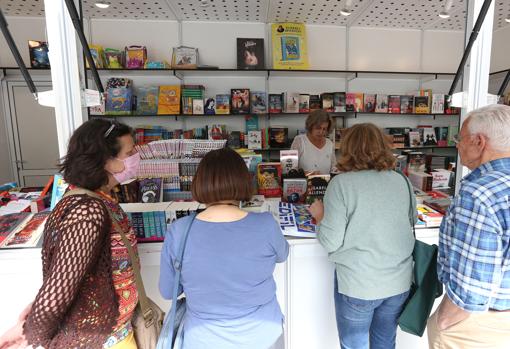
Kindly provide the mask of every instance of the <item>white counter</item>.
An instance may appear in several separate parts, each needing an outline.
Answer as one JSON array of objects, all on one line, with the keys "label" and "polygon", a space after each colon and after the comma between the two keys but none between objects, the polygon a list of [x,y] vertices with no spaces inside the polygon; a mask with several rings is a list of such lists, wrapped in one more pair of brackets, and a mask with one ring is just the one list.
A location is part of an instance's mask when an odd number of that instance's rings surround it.
[{"label": "white counter", "polygon": [[[274,349],[339,349],[334,311],[333,290],[333,276],[334,266],[327,258],[327,254],[315,239],[288,238],[290,246],[289,258],[286,263],[277,265],[274,275],[277,285],[277,297],[285,317],[285,343],[278,343]],[[24,249],[22,250],[0,250],[0,333],[2,333],[14,323],[21,310],[34,298],[42,281],[40,249]],[[139,245],[143,279],[148,295],[164,309],[168,309],[170,303],[161,298],[158,291],[159,261],[162,243],[148,243]],[[426,337],[420,338],[398,331],[397,348],[404,349],[428,349]],[[418,229],[417,236],[421,241],[437,244],[438,234],[437,229]]]}]

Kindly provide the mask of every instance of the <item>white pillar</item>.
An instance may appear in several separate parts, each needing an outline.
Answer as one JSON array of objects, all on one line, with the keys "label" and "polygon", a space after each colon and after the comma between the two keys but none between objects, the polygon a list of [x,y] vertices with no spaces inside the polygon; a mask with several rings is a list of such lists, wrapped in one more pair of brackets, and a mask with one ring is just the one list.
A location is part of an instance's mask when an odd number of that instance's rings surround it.
[{"label": "white pillar", "polygon": [[74,130],[88,118],[85,113],[86,109],[82,108],[82,99],[83,79],[80,75],[83,70],[79,68],[82,66],[82,50],[77,39],[73,25],[65,4],[64,0],[44,0],[49,52],[49,57],[51,68],[51,74],[53,89],[55,96],[55,109],[59,151],[61,157],[66,154],[69,139]]},{"label": "white pillar", "polygon": [[[461,125],[465,120],[466,114],[470,111],[484,106],[488,104],[487,99],[489,89],[489,80],[493,26],[494,10],[494,0],[491,4],[477,38],[472,48],[471,53],[465,65],[463,76],[463,86],[462,90],[466,92],[467,98],[467,104],[461,111]],[[468,2],[466,37],[466,45],[477,18],[485,0],[472,0]],[[468,169],[460,164],[460,158],[457,159],[457,167],[456,190],[460,189],[460,181],[465,175],[469,173]]]}]

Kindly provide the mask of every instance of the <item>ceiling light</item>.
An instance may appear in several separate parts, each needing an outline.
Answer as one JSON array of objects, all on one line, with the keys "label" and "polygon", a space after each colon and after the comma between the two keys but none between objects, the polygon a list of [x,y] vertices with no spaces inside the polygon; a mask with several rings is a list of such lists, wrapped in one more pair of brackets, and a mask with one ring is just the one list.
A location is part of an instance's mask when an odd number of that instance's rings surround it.
[{"label": "ceiling light", "polygon": [[349,9],[345,8],[343,8],[340,12],[341,15],[345,16],[349,16],[351,13],[351,11]]},{"label": "ceiling light", "polygon": [[200,6],[206,8],[204,7],[208,7],[210,5],[208,0],[201,0],[200,2]]},{"label": "ceiling light", "polygon": [[510,23],[510,17],[507,17],[506,19],[505,17],[505,21],[508,23]]},{"label": "ceiling light", "polygon": [[107,9],[110,5],[111,4],[105,1],[99,1],[95,3],[95,6],[101,9]]},{"label": "ceiling light", "polygon": [[439,13],[439,17],[443,19],[447,19],[451,16],[450,15],[449,13],[445,11],[442,11]]}]

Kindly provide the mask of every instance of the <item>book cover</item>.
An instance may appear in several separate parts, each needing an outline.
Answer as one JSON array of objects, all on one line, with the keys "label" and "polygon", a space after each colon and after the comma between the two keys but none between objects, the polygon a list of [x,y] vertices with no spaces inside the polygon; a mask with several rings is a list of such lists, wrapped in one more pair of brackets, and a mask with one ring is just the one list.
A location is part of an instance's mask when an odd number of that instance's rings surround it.
[{"label": "book cover", "polygon": [[323,110],[327,112],[334,112],[334,97],[333,93],[322,93],[321,96],[321,105]]},{"label": "book cover", "polygon": [[262,163],[258,164],[257,172],[258,186],[258,194],[263,195],[266,197],[280,197],[282,193],[281,182],[282,171],[280,163],[269,162],[267,163]]},{"label": "book cover", "polygon": [[259,120],[258,115],[248,115],[246,116],[245,117],[245,128],[246,132],[259,130]]},{"label": "book cover", "polygon": [[299,97],[299,113],[306,113],[310,112],[310,95],[308,94],[300,94]]},{"label": "book cover", "polygon": [[193,99],[193,114],[196,115],[203,115],[204,113],[204,103],[203,99]]},{"label": "book cover", "polygon": [[355,103],[356,96],[355,93],[346,92],[346,111],[349,112],[355,112],[356,110],[355,105],[356,101]]},{"label": "book cover", "polygon": [[133,104],[132,101],[133,101],[132,88],[130,87],[117,87],[113,88],[107,88],[107,97],[105,106],[106,114],[115,115],[127,115],[131,114]]},{"label": "book cover", "polygon": [[376,97],[376,107],[375,112],[380,113],[388,113],[388,95],[384,94],[377,94]]},{"label": "book cover", "polygon": [[284,176],[288,174],[290,170],[298,170],[298,163],[299,157],[298,150],[280,150],[280,161],[282,168],[282,173]]},{"label": "book cover", "polygon": [[19,213],[14,213],[0,216],[0,246],[10,235],[31,213],[25,212],[21,212]]},{"label": "book cover", "polygon": [[428,96],[415,96],[414,99],[415,109],[415,113],[418,114],[430,114],[429,101],[429,100]]},{"label": "book cover", "polygon": [[431,127],[423,127],[423,134],[424,140],[423,145],[426,146],[434,146],[438,145],[436,135],[434,129]]},{"label": "book cover", "polygon": [[410,95],[402,95],[404,96],[400,96],[400,110],[402,114],[413,114],[414,102],[414,97]]},{"label": "book cover", "polygon": [[308,69],[309,66],[308,61],[306,35],[306,28],[304,24],[300,23],[275,23],[271,25],[272,52],[274,69]]},{"label": "book cover", "polygon": [[307,178],[283,178],[283,190],[282,201],[292,203],[304,203],[305,199],[307,184]]},{"label": "book cover", "polygon": [[362,93],[354,93],[354,111],[357,112],[364,112],[364,103],[363,105],[364,98],[364,94]]},{"label": "book cover", "polygon": [[41,212],[32,215],[16,228],[13,232],[3,243],[2,248],[29,247],[35,247],[40,238],[42,234],[44,229],[44,225],[47,219],[51,212]]},{"label": "book cover", "polygon": [[221,115],[226,115],[230,114],[230,95],[224,94],[220,94],[216,95],[216,114]]},{"label": "book cover", "polygon": [[371,113],[375,112],[376,106],[376,95],[374,94],[364,94],[364,112]]},{"label": "book cover", "polygon": [[401,110],[401,100],[400,102],[401,96],[399,95],[389,95],[388,98],[388,113],[391,113],[400,114]]},{"label": "book cover", "polygon": [[422,152],[413,151],[413,152],[408,153],[408,158],[407,160],[409,171],[421,172],[425,171],[426,167],[426,158],[424,153]]},{"label": "book cover", "polygon": [[434,114],[444,114],[445,112],[444,104],[445,98],[444,94],[432,94],[432,109],[431,113]]},{"label": "book cover", "polygon": [[174,115],[178,115],[180,112],[181,90],[179,85],[164,85],[159,87],[158,110],[157,114],[161,114],[165,115],[167,114]]},{"label": "book cover", "polygon": [[241,132],[239,131],[231,131],[228,137],[227,144],[230,147],[236,149],[241,147]]},{"label": "book cover", "polygon": [[237,38],[237,69],[265,69],[264,39],[258,38]]},{"label": "book cover", "polygon": [[136,99],[137,102],[136,113],[140,115],[156,115],[158,110],[159,87],[156,86],[152,87],[142,87],[138,88]]},{"label": "book cover", "polygon": [[274,216],[278,217],[278,219],[282,233],[287,236],[306,237],[316,238],[316,224],[308,209],[308,205],[295,204],[283,202],[280,202],[278,206],[278,212],[272,212]]},{"label": "book cover", "polygon": [[320,95],[310,95],[310,112],[317,110],[320,110],[322,107]]},{"label": "book cover", "polygon": [[283,107],[282,98],[282,94],[269,94],[269,113],[282,113]]},{"label": "book cover", "polygon": [[333,102],[334,112],[346,112],[346,96],[345,92],[334,92],[333,95]]},{"label": "book cover", "polygon": [[216,103],[215,98],[209,97],[211,98],[207,98],[204,107],[204,114],[207,115],[215,115],[216,113]]},{"label": "book cover", "polygon": [[[30,40],[28,42],[31,67],[34,68],[50,68],[48,44],[44,41]],[[102,66],[99,64],[103,62],[98,60],[96,65],[98,68]],[[94,58],[93,56],[94,61],[96,61]]]},{"label": "book cover", "polygon": [[64,180],[62,175],[60,174],[55,174],[53,183],[50,210],[53,210],[57,203],[58,203],[65,193],[68,187],[68,185]]},{"label": "book cover", "polygon": [[330,179],[330,175],[311,175],[307,177],[307,183],[306,204],[312,204],[316,200],[322,200],[324,196]]},{"label": "book cover", "polygon": [[248,141],[248,149],[262,149],[262,132],[258,130],[250,130],[252,131],[247,131]]},{"label": "book cover", "polygon": [[288,128],[282,127],[270,127],[268,133],[269,131],[269,146],[272,148],[284,148],[288,146]]},{"label": "book cover", "polygon": [[246,114],[250,113],[250,89],[231,89],[231,114]]},{"label": "book cover", "polygon": [[408,133],[409,141],[409,146],[412,147],[417,147],[421,146],[421,140],[420,133],[417,131],[411,131]]},{"label": "book cover", "polygon": [[300,97],[299,93],[292,92],[290,93],[285,93],[286,99],[285,112],[288,113],[299,113],[299,103]]},{"label": "book cover", "polygon": [[438,146],[444,147],[448,146],[448,135],[449,127],[435,127],[434,129]]},{"label": "book cover", "polygon": [[448,146],[455,146],[456,144],[453,137],[459,133],[459,130],[458,126],[454,125],[450,126],[449,125],[448,134]]},{"label": "book cover", "polygon": [[251,112],[257,114],[264,114],[268,111],[267,110],[266,92],[254,91],[252,92],[251,93]]},{"label": "book cover", "polygon": [[147,178],[139,180],[139,195],[141,203],[153,203],[162,201],[162,197],[163,179],[161,178]]}]

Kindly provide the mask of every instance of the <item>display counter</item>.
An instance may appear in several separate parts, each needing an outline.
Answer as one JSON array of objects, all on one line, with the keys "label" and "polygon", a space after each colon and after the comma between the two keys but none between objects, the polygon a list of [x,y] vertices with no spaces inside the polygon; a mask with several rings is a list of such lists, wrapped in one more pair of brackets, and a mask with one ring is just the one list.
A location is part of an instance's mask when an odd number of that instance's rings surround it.
[{"label": "display counter", "polygon": [[[284,340],[276,344],[274,349],[334,349],[339,348],[334,310],[333,291],[333,276],[334,266],[327,258],[327,254],[316,239],[287,238],[290,245],[289,256],[287,262],[277,265],[274,274],[277,286],[277,297],[286,319]],[[0,250],[0,278],[2,287],[0,289],[0,334],[14,324],[20,312],[35,296],[42,282],[41,251],[38,247],[32,249]],[[165,310],[169,308],[171,302],[161,299],[158,289],[159,266],[162,243],[140,243],[139,248],[143,278],[148,295]],[[403,333],[399,329],[397,339],[397,348],[406,349],[428,349],[426,335],[422,338]],[[438,229],[416,229],[417,238],[425,242],[438,244]]]}]

